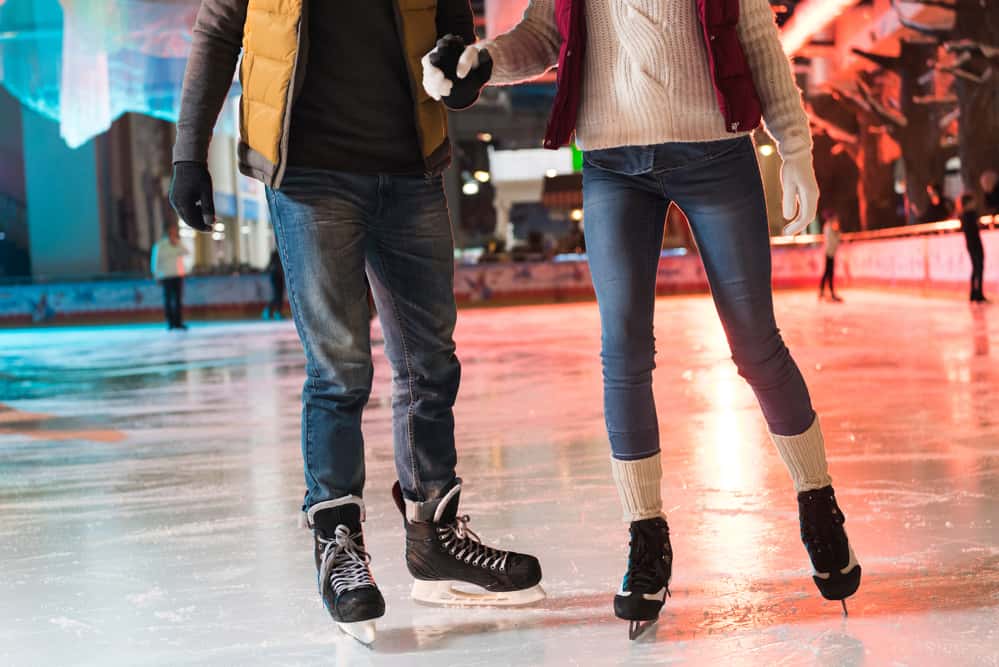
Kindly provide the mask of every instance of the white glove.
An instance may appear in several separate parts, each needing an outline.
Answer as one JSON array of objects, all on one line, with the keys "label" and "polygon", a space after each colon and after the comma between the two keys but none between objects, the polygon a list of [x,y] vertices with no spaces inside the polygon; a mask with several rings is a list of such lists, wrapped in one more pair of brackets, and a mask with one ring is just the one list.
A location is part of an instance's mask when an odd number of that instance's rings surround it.
[{"label": "white glove", "polygon": [[[423,86],[428,95],[439,102],[442,98],[450,95],[453,83],[444,74],[441,69],[431,64],[430,56],[437,51],[436,47],[432,51],[426,54],[421,60],[423,68]],[[458,78],[464,79],[472,69],[478,67],[479,61],[479,50],[474,44],[465,48],[457,64],[456,73]]]},{"label": "white glove", "polygon": [[450,94],[452,86],[452,82],[446,78],[442,70],[434,66],[430,62],[430,55],[436,51],[436,47],[433,51],[426,53],[421,60],[423,68],[423,87],[427,94],[432,98],[438,101]]},{"label": "white glove", "polygon": [[783,194],[782,205],[783,218],[788,222],[782,230],[785,235],[796,235],[809,225],[815,219],[819,197],[819,190],[814,171],[810,151],[784,161],[781,170],[781,182]]},{"label": "white glove", "polygon": [[472,69],[477,69],[480,61],[479,54],[481,44],[474,44],[466,47],[459,59],[456,69],[456,74],[459,79],[465,79]]}]

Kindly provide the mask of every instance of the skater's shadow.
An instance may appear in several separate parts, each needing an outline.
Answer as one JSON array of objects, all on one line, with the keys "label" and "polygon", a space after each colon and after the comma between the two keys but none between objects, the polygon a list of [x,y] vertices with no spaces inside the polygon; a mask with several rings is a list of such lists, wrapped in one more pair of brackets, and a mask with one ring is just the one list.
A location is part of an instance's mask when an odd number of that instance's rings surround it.
[{"label": "skater's shadow", "polygon": [[470,637],[495,635],[519,629],[523,630],[536,628],[538,624],[526,618],[518,619],[513,615],[509,620],[449,623],[411,627],[387,628],[379,631],[375,649],[377,653],[392,654],[409,654],[420,651],[441,650],[458,641],[470,639]]},{"label": "skater's shadow", "polygon": [[[978,608],[999,596],[999,557],[932,574],[906,571],[866,572],[859,592],[849,600],[850,617],[842,617],[839,603],[821,600],[806,578],[796,579],[731,581],[727,588],[718,586],[684,588],[677,585],[658,622],[631,644],[636,650],[649,643],[677,642],[755,632],[781,626],[817,627],[814,643],[821,646],[819,665],[864,665],[864,643],[849,631],[853,619],[968,610]],[[621,641],[626,641],[627,624],[612,616],[612,593],[585,595],[551,596],[538,606],[500,611],[504,617],[496,619],[497,609],[481,610],[491,617],[487,620],[454,623],[450,622],[403,628],[387,628],[379,633],[376,652],[390,654],[442,649],[471,637],[515,632],[551,630],[566,626],[580,626],[594,629],[620,626]]]},{"label": "skater's shadow", "polygon": [[511,632],[540,630],[565,625],[617,624],[621,622],[608,613],[611,597],[607,595],[549,597],[541,603],[521,608],[498,608],[466,609],[462,612],[467,615],[488,614],[491,618],[478,621],[452,622],[379,630],[376,650],[380,653],[399,654],[422,650],[437,650],[446,648],[453,643],[477,636],[485,636]]}]

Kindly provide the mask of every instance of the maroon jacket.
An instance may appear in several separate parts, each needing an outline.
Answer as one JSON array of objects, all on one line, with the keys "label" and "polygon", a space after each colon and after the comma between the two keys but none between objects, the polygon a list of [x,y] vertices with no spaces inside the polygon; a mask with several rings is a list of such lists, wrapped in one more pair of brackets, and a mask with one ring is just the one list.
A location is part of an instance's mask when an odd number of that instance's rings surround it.
[{"label": "maroon jacket", "polygon": [[[735,133],[755,129],[761,121],[761,105],[748,63],[737,33],[740,7],[739,0],[697,0],[697,8],[708,52],[710,68],[720,109],[725,119],[727,131]],[[558,63],[557,90],[544,141],[545,148],[556,149],[568,143],[574,131],[581,93],[586,39],[585,0],[555,0],[555,17],[562,40]]]}]

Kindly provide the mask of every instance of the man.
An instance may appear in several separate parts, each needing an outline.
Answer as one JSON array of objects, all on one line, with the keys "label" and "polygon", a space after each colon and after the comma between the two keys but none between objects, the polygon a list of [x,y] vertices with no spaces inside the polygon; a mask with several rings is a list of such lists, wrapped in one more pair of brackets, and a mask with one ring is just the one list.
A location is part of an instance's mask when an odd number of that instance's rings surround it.
[{"label": "man", "polygon": [[964,193],[960,199],[961,209],[960,218],[961,226],[966,242],[966,246],[972,266],[970,301],[974,303],[987,303],[983,291],[984,261],[984,247],[981,239],[979,222],[980,214],[975,201],[975,196],[970,193]]},{"label": "man", "polygon": [[834,211],[829,210],[824,213],[825,222],[823,228],[824,244],[826,261],[824,273],[820,285],[819,299],[824,298],[825,287],[828,282],[831,299],[836,302],[842,302],[841,298],[836,294],[834,284],[835,256],[841,240],[840,225],[838,217]]},{"label": "man", "polygon": [[266,269],[270,280],[272,291],[272,296],[264,310],[262,316],[264,320],[268,319],[281,320],[285,289],[285,281],[283,268],[278,250],[274,249],[271,254],[268,265]]},{"label": "man", "polygon": [[[312,529],[320,594],[331,616],[342,629],[365,643],[374,640],[374,619],[383,615],[385,604],[370,572],[362,534],[364,469],[361,417],[371,389],[372,373],[366,270],[382,322],[386,354],[392,366],[395,458],[399,481],[392,490],[407,532],[406,562],[414,578],[413,597],[428,602],[519,604],[542,599],[540,566],[534,557],[484,546],[457,511],[461,482],[456,476],[453,412],[460,371],[452,335],[456,317],[453,289],[453,243],[441,176],[450,159],[445,107],[420,91],[420,58],[446,32],[474,42],[473,17],[467,0],[368,0],[346,4],[315,0],[297,4],[255,0],[203,0],[195,28],[178,126],[172,202],[188,223],[207,232],[212,220],[211,180],[205,165],[212,127],[228,90],[242,45],[240,171],[264,182],[295,323],[307,357],[307,378],[303,392],[302,444],[307,490],[302,508]],[[482,594],[456,593],[453,581],[479,586]]]},{"label": "man", "polygon": [[187,330],[188,328],[183,322],[183,284],[185,272],[184,257],[190,253],[185,246],[180,243],[179,229],[177,223],[171,222],[166,227],[164,235],[153,247],[151,258],[151,270],[155,278],[162,286],[163,292],[165,317],[169,330]]}]

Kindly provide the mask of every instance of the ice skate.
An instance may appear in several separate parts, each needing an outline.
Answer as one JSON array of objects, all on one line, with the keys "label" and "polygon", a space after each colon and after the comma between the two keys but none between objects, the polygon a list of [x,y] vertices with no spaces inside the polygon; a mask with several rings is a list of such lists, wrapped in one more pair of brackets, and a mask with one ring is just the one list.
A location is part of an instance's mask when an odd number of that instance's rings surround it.
[{"label": "ice skate", "polygon": [[844,529],[845,517],[837,505],[832,486],[827,486],[820,489],[798,493],[799,516],[802,540],[808,552],[814,570],[813,579],[821,594],[827,600],[841,601],[845,615],[847,611],[845,600],[859,589],[861,577],[861,568],[851,547]]},{"label": "ice skate", "polygon": [[673,557],[666,520],[661,517],[650,518],[630,523],[630,539],[628,565],[620,590],[614,598],[614,609],[617,617],[629,621],[629,638],[634,641],[649,627],[657,621],[666,598],[670,593],[668,588],[671,575]]},{"label": "ice skate", "polygon": [[370,557],[365,550],[361,525],[364,515],[363,500],[354,496],[348,496],[334,500],[319,503],[309,508],[308,521],[314,532],[314,545],[320,595],[327,610],[342,631],[367,645],[374,641],[376,633],[375,620],[385,614],[385,602],[373,579],[369,566]]},{"label": "ice skate", "polygon": [[541,566],[535,557],[483,545],[479,537],[468,528],[469,516],[458,516],[460,484],[451,489],[440,501],[431,520],[421,522],[407,512],[412,506],[404,500],[400,486],[397,482],[392,493],[403,516],[407,537],[406,548],[407,567],[415,580],[411,595],[417,601],[430,604],[468,606],[519,606],[537,602],[545,598],[545,593],[539,584],[542,577]]}]

